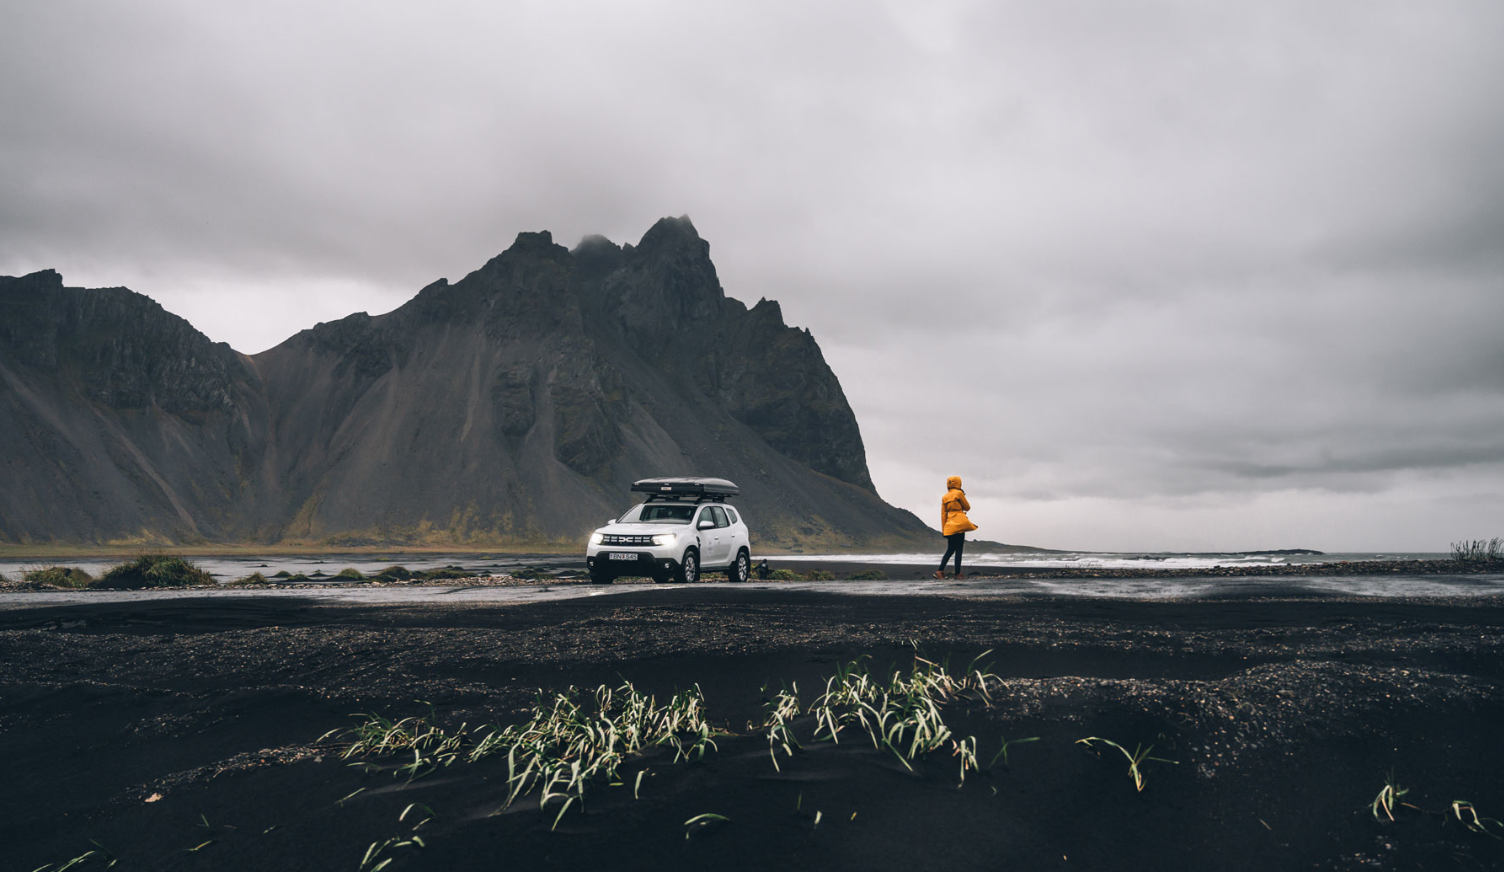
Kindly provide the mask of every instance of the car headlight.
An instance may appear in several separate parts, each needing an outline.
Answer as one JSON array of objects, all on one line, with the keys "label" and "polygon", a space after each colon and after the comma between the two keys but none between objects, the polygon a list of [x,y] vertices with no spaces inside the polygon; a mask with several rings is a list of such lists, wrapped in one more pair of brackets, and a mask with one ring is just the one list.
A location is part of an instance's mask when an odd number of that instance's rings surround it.
[{"label": "car headlight", "polygon": [[675,534],[669,533],[667,534],[657,534],[652,537],[653,545],[660,546],[672,545],[676,538]]},{"label": "car headlight", "polygon": [[593,533],[590,539],[590,545],[599,545],[603,540],[603,533],[596,531],[598,532]]}]

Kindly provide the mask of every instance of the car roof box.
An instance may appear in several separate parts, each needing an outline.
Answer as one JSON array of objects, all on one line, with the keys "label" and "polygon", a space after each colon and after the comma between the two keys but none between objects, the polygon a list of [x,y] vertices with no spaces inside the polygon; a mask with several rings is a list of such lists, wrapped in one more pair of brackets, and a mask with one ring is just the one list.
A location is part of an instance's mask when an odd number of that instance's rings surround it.
[{"label": "car roof box", "polygon": [[654,478],[638,480],[631,487],[631,492],[647,494],[651,497],[670,499],[682,499],[686,498],[723,500],[728,497],[737,495],[741,492],[733,482],[719,478],[693,477],[673,477],[671,478]]}]

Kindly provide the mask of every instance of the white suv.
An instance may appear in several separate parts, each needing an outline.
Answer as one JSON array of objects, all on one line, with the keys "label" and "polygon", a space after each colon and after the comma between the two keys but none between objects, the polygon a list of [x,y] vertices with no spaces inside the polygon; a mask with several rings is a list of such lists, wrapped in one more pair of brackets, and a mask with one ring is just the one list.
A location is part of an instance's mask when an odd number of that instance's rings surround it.
[{"label": "white suv", "polygon": [[696,582],[703,572],[725,572],[732,582],[745,582],[750,577],[751,563],[748,529],[738,510],[724,501],[740,492],[729,480],[711,478],[660,478],[635,481],[631,491],[647,494],[647,500],[592,533],[586,555],[592,582],[609,583],[619,576],[645,576],[657,581]]}]

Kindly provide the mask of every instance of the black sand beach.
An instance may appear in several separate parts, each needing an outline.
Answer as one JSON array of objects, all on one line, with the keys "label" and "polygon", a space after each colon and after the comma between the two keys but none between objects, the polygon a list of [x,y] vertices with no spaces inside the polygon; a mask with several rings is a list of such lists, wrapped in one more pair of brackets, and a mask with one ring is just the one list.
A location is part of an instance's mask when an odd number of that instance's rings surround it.
[{"label": "black sand beach", "polygon": [[[10,753],[0,803],[4,869],[56,868],[92,850],[80,868],[159,869],[358,869],[372,843],[419,834],[425,846],[388,847],[363,868],[391,859],[388,870],[529,868],[1140,869],[1480,869],[1504,867],[1504,840],[1464,827],[1451,803],[1467,799],[1483,818],[1504,818],[1504,600],[1325,599],[1290,595],[1163,602],[1036,597],[970,600],[705,588],[630,588],[607,596],[528,605],[369,607],[317,603],[293,594],[10,608],[0,613],[0,732]],[[412,781],[348,766],[324,732],[354,725],[353,712],[432,716],[443,726],[517,723],[543,692],[626,681],[661,698],[698,684],[713,720],[729,732],[702,761],[676,763],[661,749],[623,767],[623,786],[599,785],[553,829],[534,801],[494,815],[505,797],[505,760],[453,766]],[[775,772],[759,722],[768,692],[795,681],[806,703],[842,664],[865,655],[874,671],[910,666],[916,653],[962,665],[989,648],[991,702],[953,701],[944,716],[958,736],[975,736],[984,766],[1007,739],[1038,738],[958,787],[958,759],[941,750],[907,770],[856,734],[836,745],[809,741],[812,724],[795,723],[805,746]],[[1091,735],[1154,748],[1140,793],[1119,751],[1076,744]],[[1405,792],[1392,822],[1376,820],[1370,807],[1390,773]],[[414,802],[433,812],[420,830],[400,814]],[[685,822],[707,812],[730,819],[686,829]]]}]

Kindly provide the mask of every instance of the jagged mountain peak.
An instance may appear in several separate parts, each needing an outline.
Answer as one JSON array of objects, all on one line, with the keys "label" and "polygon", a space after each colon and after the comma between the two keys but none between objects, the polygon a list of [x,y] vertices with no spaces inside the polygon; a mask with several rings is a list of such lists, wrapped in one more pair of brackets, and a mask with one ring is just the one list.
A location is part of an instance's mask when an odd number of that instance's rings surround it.
[{"label": "jagged mountain peak", "polygon": [[512,245],[500,254],[499,258],[521,259],[527,257],[532,257],[561,262],[568,261],[569,250],[555,243],[550,231],[543,230],[534,232],[519,232]]},{"label": "jagged mountain peak", "polygon": [[5,286],[18,290],[38,291],[55,290],[61,290],[64,286],[62,276],[54,269],[44,269],[16,278],[8,278]]},{"label": "jagged mountain peak", "polygon": [[602,235],[586,235],[570,253],[576,270],[582,279],[597,278],[610,273],[622,265],[630,247],[626,250]]},{"label": "jagged mountain peak", "polygon": [[636,248],[624,248],[620,267],[607,275],[592,298],[627,332],[663,345],[705,333],[706,325],[721,316],[726,298],[709,255],[709,243],[700,238],[687,217],[661,219],[644,235]]},{"label": "jagged mountain peak", "polygon": [[577,259],[583,256],[593,256],[599,253],[613,253],[620,254],[623,248],[604,235],[597,234],[589,234],[583,237],[571,253]]},{"label": "jagged mountain peak", "polygon": [[686,247],[705,251],[708,255],[708,242],[702,239],[688,215],[676,217],[666,217],[659,219],[643,236],[636,247],[650,250],[669,247]]},{"label": "jagged mountain peak", "polygon": [[713,277],[716,272],[710,258],[710,244],[700,236],[687,215],[676,218],[662,218],[646,232],[633,252],[632,261],[645,269],[651,265],[672,264],[681,270],[706,273]]},{"label": "jagged mountain peak", "polygon": [[[190,540],[344,544],[508,544],[572,542],[625,504],[631,480],[655,475],[716,474],[739,482],[760,546],[913,543],[928,533],[917,519],[882,502],[873,489],[855,416],[811,335],[784,324],[778,303],[764,299],[752,310],[724,296],[705,242],[686,217],[658,221],[635,247],[590,235],[569,252],[547,232],[521,233],[508,249],[459,281],[435,280],[398,309],[378,317],[359,313],[317,325],[250,359],[216,346],[147,298],[127,290],[0,294],[0,374],[27,390],[0,394],[0,443],[15,447],[7,469],[32,497],[25,505],[0,503],[0,541],[99,541],[146,535],[164,543]],[[46,270],[21,279],[0,278],[0,290],[61,285],[61,277]]]},{"label": "jagged mountain peak", "polygon": [[780,304],[776,301],[764,298],[760,298],[757,304],[750,309],[751,313],[762,319],[768,319],[779,326],[784,326],[784,322]]},{"label": "jagged mountain peak", "polygon": [[534,273],[541,267],[556,268],[568,268],[570,261],[569,249],[555,243],[550,231],[542,231],[518,233],[512,245],[491,259],[480,269],[470,274],[456,285],[463,285],[475,279],[487,279],[504,283],[516,275]]}]

